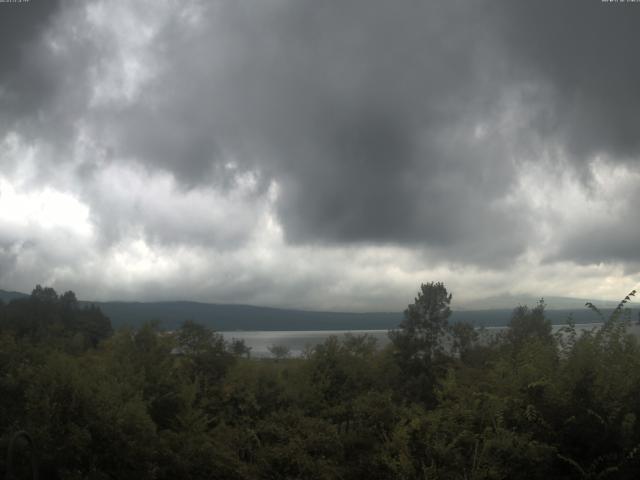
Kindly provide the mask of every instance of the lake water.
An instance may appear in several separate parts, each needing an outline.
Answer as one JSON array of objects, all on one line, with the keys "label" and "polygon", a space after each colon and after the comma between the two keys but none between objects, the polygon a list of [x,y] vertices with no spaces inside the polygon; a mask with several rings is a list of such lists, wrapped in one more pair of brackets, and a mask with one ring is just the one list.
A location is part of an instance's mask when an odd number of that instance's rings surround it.
[{"label": "lake water", "polygon": [[324,342],[331,335],[340,337],[348,333],[359,335],[367,334],[377,339],[377,343],[379,347],[385,346],[389,341],[387,334],[388,330],[360,330],[348,332],[343,330],[333,331],[325,331],[242,331],[220,332],[228,342],[233,339],[244,340],[245,344],[251,348],[251,355],[255,357],[267,357],[271,355],[268,349],[272,345],[285,346],[289,348],[292,356],[300,356],[306,348],[314,346]]},{"label": "lake water", "polygon": [[[267,357],[271,356],[268,348],[275,345],[289,347],[292,356],[301,356],[305,349],[323,343],[330,335],[341,337],[347,333],[358,335],[367,334],[377,339],[378,347],[382,348],[389,343],[388,330],[358,330],[350,331],[340,330],[328,331],[234,331],[220,332],[228,342],[234,339],[244,340],[245,344],[251,348],[251,356],[256,357]],[[600,323],[576,324],[577,332],[590,330],[600,327]],[[496,334],[506,327],[485,327],[484,331],[489,335]],[[640,334],[640,328],[634,325],[629,328],[630,333]],[[553,325],[554,332],[564,325]]]}]

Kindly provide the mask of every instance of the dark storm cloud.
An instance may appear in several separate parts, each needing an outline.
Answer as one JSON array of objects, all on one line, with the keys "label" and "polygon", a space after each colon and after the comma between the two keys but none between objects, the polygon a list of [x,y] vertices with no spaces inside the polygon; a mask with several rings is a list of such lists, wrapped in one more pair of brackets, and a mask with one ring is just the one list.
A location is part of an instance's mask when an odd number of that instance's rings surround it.
[{"label": "dark storm cloud", "polygon": [[32,0],[27,3],[0,3],[0,103],[4,116],[19,115],[42,107],[51,91],[54,79],[42,64],[47,62],[40,53],[37,47],[50,20],[59,12],[60,2],[56,0]]},{"label": "dark storm cloud", "polygon": [[[615,165],[625,165],[630,174],[638,171],[640,160],[640,64],[637,60],[640,41],[640,8],[634,3],[609,3],[597,1],[573,2],[506,2],[502,30],[514,74],[536,85],[539,93],[535,105],[537,112],[531,126],[548,144],[555,143],[563,148],[586,182],[586,191],[598,202],[597,190],[594,186],[591,167],[595,158],[601,156],[608,160],[600,182],[614,182]],[[607,208],[607,215],[593,216],[565,235],[559,234],[556,240],[556,252],[547,261],[567,259],[584,265],[620,261],[628,271],[638,271],[640,230],[636,226],[638,193],[637,188],[620,192],[606,202],[616,204],[618,208]],[[562,225],[556,225],[557,230],[562,232]]]},{"label": "dark storm cloud", "polygon": [[[565,151],[580,166],[602,151],[622,162],[638,156],[639,138],[634,131],[640,120],[640,66],[634,61],[640,28],[640,8],[604,4],[598,0],[575,2],[436,2],[364,0],[325,1],[239,0],[226,2],[192,2],[200,8],[195,21],[175,11],[148,46],[152,75],[132,101],[89,102],[88,87],[103,80],[102,70],[123,56],[108,38],[91,39],[92,28],[67,29],[85,41],[72,42],[67,53],[47,69],[41,95],[31,102],[45,106],[38,112],[42,135],[50,135],[51,117],[56,125],[82,125],[107,162],[137,162],[152,172],[158,169],[172,173],[185,191],[214,185],[228,187],[239,172],[258,171],[257,197],[275,180],[280,188],[276,209],[287,240],[297,244],[398,244],[435,249],[443,259],[487,265],[508,262],[537,240],[529,206],[511,200],[525,158],[534,161],[552,147]],[[28,76],[29,64],[48,65],[40,50],[31,48],[12,60],[17,73],[4,84],[10,99],[25,96],[17,75]],[[88,187],[82,194],[109,226],[114,210],[102,209]],[[89,177],[103,165],[88,157],[79,170]],[[73,77],[76,91],[62,79]],[[56,87],[57,100],[50,100],[52,86]],[[57,35],[68,35],[66,29],[58,27]],[[85,18],[64,13],[74,21]],[[68,4],[80,11],[83,3]],[[163,229],[158,221],[150,229]],[[31,105],[21,99],[14,105]]]},{"label": "dark storm cloud", "polygon": [[640,254],[638,250],[638,240],[640,236],[640,229],[635,223],[617,222],[608,222],[597,225],[585,225],[579,232],[574,232],[566,239],[557,255],[547,260],[568,259],[583,265],[612,262],[621,262],[628,273],[637,273],[640,269]]},{"label": "dark storm cloud", "polygon": [[505,2],[501,28],[513,70],[521,78],[537,84],[546,94],[539,99],[542,112],[533,126],[543,135],[557,138],[580,161],[588,160],[591,155],[605,152],[621,159],[638,158],[640,139],[637,128],[640,123],[640,64],[637,60],[640,41],[640,8],[634,3],[608,3],[597,0],[559,2],[545,0],[533,2],[523,1]]},{"label": "dark storm cloud", "polygon": [[511,186],[516,169],[507,137],[489,126],[490,134],[479,141],[471,137],[477,123],[498,120],[500,93],[490,77],[501,67],[484,30],[494,20],[474,21],[485,9],[462,2],[448,2],[446,6],[409,1],[391,5],[387,2],[304,2],[244,2],[209,5],[199,26],[188,29],[176,17],[157,38],[156,49],[162,65],[159,74],[136,103],[116,111],[108,108],[92,112],[98,132],[111,131],[115,153],[140,159],[147,165],[169,169],[187,186],[211,182],[225,172],[220,166],[233,159],[241,169],[257,169],[265,182],[275,178],[281,189],[276,209],[288,240],[295,243],[394,243],[449,248],[464,261],[494,263],[494,253],[483,247],[496,230],[512,232],[493,242],[506,257],[523,251],[528,225],[520,217],[498,205]]}]

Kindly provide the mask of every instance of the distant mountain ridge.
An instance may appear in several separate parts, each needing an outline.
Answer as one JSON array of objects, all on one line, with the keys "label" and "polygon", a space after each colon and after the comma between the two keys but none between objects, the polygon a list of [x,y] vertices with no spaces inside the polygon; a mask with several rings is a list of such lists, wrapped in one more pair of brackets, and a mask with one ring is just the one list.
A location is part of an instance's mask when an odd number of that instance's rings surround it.
[{"label": "distant mountain ridge", "polygon": [[534,306],[542,297],[548,309],[555,310],[580,309],[584,308],[587,301],[591,302],[601,308],[615,308],[620,301],[585,299],[569,297],[547,296],[538,296],[522,295],[504,294],[506,295],[488,297],[466,303],[458,308],[464,310],[485,310],[512,309],[520,305]]},{"label": "distant mountain ridge", "polygon": [[[402,312],[384,312],[362,313],[312,311],[243,305],[217,304],[186,301],[150,302],[98,302],[80,301],[81,305],[95,304],[110,318],[114,328],[127,326],[138,327],[146,322],[155,321],[159,322],[161,328],[171,330],[178,328],[186,320],[192,320],[219,331],[256,330],[307,330],[371,330],[396,328],[402,320],[403,316]],[[514,308],[523,303],[517,302],[507,308],[482,308],[470,310],[455,309],[451,317],[451,322],[466,321],[478,327],[498,327],[507,325]],[[600,321],[598,316],[584,306],[580,299],[566,299],[565,304],[575,304],[577,308],[547,308],[546,314],[553,324],[563,324],[571,316],[576,323],[592,323]],[[0,290],[0,297],[4,302],[29,297],[23,293]],[[595,302],[606,316],[611,311],[613,302]],[[632,309],[631,315],[634,321],[637,317],[637,309]],[[531,307],[536,302],[527,302]]]},{"label": "distant mountain ridge", "polygon": [[19,292],[1,290],[0,288],[0,299],[4,302],[8,302],[15,299],[24,298],[28,297],[30,295]]},{"label": "distant mountain ridge", "polygon": [[151,320],[159,321],[163,328],[174,329],[178,327],[186,320],[192,320],[220,331],[247,330],[299,330],[384,329],[396,327],[402,319],[401,313],[357,313],[308,311],[244,305],[214,304],[183,301],[176,302],[151,302],[147,303],[127,302],[95,302],[112,321],[114,326],[138,324]]}]

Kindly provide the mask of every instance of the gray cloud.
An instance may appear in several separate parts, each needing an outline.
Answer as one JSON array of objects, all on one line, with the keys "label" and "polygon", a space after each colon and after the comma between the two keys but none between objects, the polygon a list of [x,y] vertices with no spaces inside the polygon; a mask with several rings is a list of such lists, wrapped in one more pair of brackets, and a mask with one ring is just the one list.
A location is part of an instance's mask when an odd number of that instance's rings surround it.
[{"label": "gray cloud", "polygon": [[[317,3],[246,2],[203,5],[200,23],[187,29],[179,15],[163,26],[153,50],[160,67],[137,101],[115,108],[109,104],[86,112],[93,137],[102,139],[114,156],[136,159],[149,167],[169,170],[188,188],[225,181],[224,165],[232,159],[243,170],[258,170],[264,186],[273,178],[281,186],[277,210],[288,240],[295,243],[390,243],[441,247],[442,254],[464,261],[492,264],[524,250],[528,227],[519,216],[496,206],[507,193],[516,172],[511,146],[504,143],[506,134],[493,129],[482,141],[470,138],[476,123],[498,117],[501,92],[488,78],[500,67],[490,45],[477,41],[490,18],[484,24],[473,21],[483,10],[457,1],[444,7],[410,2],[392,7],[385,2],[372,2],[364,9],[358,0],[317,7]],[[501,237],[500,258],[484,246],[495,230],[521,233]],[[467,25],[453,32],[452,25]]]},{"label": "gray cloud", "polygon": [[0,65],[0,102],[3,112],[3,116],[15,116],[27,112],[32,112],[41,106],[52,92],[52,75],[47,70],[42,68],[42,62],[47,63],[47,59],[42,56],[38,50],[38,46],[42,39],[42,35],[51,20],[59,11],[60,1],[34,0],[26,4],[5,3],[1,6],[0,15],[0,40],[2,47],[2,55]]},{"label": "gray cloud", "polygon": [[[421,261],[501,269],[534,247],[541,237],[535,205],[516,194],[528,162],[562,162],[562,169],[575,168],[590,182],[590,167],[596,155],[605,154],[611,163],[635,170],[640,141],[634,126],[640,124],[640,67],[633,60],[640,33],[640,8],[599,2],[433,2],[366,0],[327,1],[245,0],[214,2],[33,2],[19,12],[21,23],[1,35],[24,37],[24,46],[4,54],[1,69],[0,125],[19,132],[26,144],[40,147],[34,183],[58,185],[77,194],[91,208],[91,217],[105,246],[139,233],[157,245],[188,245],[228,251],[255,238],[257,225],[266,213],[275,213],[288,245],[339,248],[346,246],[401,246],[422,254]],[[633,229],[622,247],[606,233],[581,238],[560,233],[554,259],[585,263],[636,258],[628,247],[639,237]],[[112,193],[107,182],[126,183],[132,179],[109,177],[109,172],[138,172],[129,186]],[[146,192],[137,192],[165,175],[174,182]],[[237,181],[250,175],[253,187],[242,190]],[[272,201],[268,190],[277,184],[278,196]]]},{"label": "gray cloud", "polygon": [[554,244],[547,253],[545,262],[550,263],[566,259],[580,265],[603,264],[620,264],[627,274],[637,274],[640,270],[640,252],[637,247],[640,236],[640,228],[637,221],[637,206],[640,201],[640,190],[639,186],[640,172],[634,171],[628,166],[616,169],[614,164],[601,164],[594,174],[596,178],[593,185],[584,189],[584,199],[581,209],[560,225],[554,237]]},{"label": "gray cloud", "polygon": [[627,272],[632,273],[640,272],[640,254],[638,250],[638,238],[640,238],[640,228],[633,222],[607,222],[599,225],[586,225],[579,232],[575,232],[566,239],[559,252],[553,259],[569,259],[583,265],[587,265],[595,263],[622,262]]},{"label": "gray cloud", "polygon": [[580,1],[557,2],[545,0],[538,2],[505,2],[501,29],[514,75],[538,85],[543,94],[536,99],[542,113],[533,126],[543,135],[558,139],[580,162],[588,161],[593,154],[607,153],[622,160],[637,159],[640,147],[640,138],[637,134],[637,126],[640,121],[640,65],[635,61],[640,34],[640,9],[632,3],[609,4],[598,1]]}]

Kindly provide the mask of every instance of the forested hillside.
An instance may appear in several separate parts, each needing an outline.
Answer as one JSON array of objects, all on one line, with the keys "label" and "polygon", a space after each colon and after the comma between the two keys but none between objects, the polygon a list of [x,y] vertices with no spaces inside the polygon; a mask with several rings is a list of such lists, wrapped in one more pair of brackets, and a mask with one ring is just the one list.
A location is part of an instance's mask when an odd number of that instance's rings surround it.
[{"label": "forested hillside", "polygon": [[[554,336],[543,304],[513,309],[508,329],[488,344],[479,342],[477,332],[469,324],[449,322],[452,298],[442,283],[423,284],[414,302],[407,307],[400,327],[390,333],[390,346],[380,350],[369,336],[337,336],[308,351],[304,358],[253,359],[243,343],[227,343],[219,334],[194,322],[186,322],[172,334],[162,333],[153,325],[113,331],[107,317],[96,307],[79,306],[72,291],[59,295],[53,289],[37,287],[28,298],[0,305],[0,445],[3,453],[16,432],[23,430],[33,437],[41,478],[142,479],[535,479],[636,478],[640,467],[640,347],[636,338],[625,333],[627,298],[608,316],[601,328],[579,335],[572,324]],[[28,478],[27,447],[15,446],[12,470],[17,478]],[[0,473],[7,469],[4,455],[0,455]],[[590,306],[596,322],[602,313]]]}]

